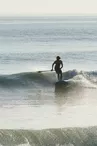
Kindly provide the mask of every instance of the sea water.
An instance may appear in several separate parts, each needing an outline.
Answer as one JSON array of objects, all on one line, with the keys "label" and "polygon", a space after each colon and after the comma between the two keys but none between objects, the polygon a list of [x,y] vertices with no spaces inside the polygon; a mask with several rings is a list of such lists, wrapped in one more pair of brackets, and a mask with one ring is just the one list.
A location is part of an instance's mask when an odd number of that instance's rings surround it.
[{"label": "sea water", "polygon": [[[0,18],[0,146],[85,146],[97,146],[97,141],[96,139],[97,135],[97,73],[97,16],[38,16],[36,17],[4,17]],[[56,56],[60,56],[63,62],[64,66],[62,70],[63,72],[63,79],[67,82],[64,82],[57,84],[57,77],[55,71],[51,72],[52,64],[55,60]]]}]

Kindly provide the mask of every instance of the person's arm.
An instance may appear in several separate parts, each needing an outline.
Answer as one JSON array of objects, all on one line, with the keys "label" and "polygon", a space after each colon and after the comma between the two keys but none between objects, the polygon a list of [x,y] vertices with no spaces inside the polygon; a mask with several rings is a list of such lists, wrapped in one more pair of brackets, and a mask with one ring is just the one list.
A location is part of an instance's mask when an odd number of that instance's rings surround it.
[{"label": "person's arm", "polygon": [[61,60],[61,70],[63,67],[63,62]]},{"label": "person's arm", "polygon": [[53,67],[55,63],[55,61],[52,65],[52,67],[51,71],[53,71]]}]

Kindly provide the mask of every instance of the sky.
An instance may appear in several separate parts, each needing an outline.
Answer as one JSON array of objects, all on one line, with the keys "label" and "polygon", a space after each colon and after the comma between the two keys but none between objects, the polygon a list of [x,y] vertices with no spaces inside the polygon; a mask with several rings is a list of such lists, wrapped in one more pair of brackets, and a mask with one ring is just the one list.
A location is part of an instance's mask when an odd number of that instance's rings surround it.
[{"label": "sky", "polygon": [[94,14],[96,13],[97,15],[97,0],[0,0],[0,16],[8,16],[13,15],[11,16],[18,15],[36,15],[51,14],[49,15],[56,14]]}]

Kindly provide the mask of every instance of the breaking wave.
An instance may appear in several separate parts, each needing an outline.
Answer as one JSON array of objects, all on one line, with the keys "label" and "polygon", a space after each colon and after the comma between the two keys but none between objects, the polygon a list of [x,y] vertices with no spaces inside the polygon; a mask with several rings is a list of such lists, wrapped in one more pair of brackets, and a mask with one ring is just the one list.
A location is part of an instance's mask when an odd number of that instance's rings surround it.
[{"label": "breaking wave", "polygon": [[0,146],[97,146],[97,127],[89,127],[85,128],[70,128],[54,129],[36,130],[0,130]]},{"label": "breaking wave", "polygon": [[[20,87],[20,86],[23,87],[27,87],[32,86],[30,87],[34,86],[32,87],[42,86],[40,87],[44,86],[46,87],[55,85],[57,80],[56,76],[54,72],[24,72],[20,73],[7,75],[0,75],[0,86],[5,87],[17,87],[15,86]],[[63,84],[66,82],[68,82],[69,86],[71,85],[72,86],[80,86],[85,87],[96,88],[97,84],[97,73],[96,71],[92,71],[88,72],[82,71],[78,72],[77,70],[68,70],[70,71],[63,72],[63,80],[64,80],[66,81],[61,85],[65,85],[67,84]],[[61,83],[60,81],[60,86],[61,84]]]}]

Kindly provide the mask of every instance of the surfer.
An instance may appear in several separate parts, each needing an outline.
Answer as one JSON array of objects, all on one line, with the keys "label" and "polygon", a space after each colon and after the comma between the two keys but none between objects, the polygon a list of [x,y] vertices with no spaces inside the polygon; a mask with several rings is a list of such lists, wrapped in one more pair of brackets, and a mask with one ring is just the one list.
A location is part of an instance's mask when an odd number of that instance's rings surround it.
[{"label": "surfer", "polygon": [[56,66],[54,68],[56,72],[58,79],[58,80],[62,80],[62,70],[61,70],[63,67],[63,62],[59,59],[62,59],[58,56],[57,56],[55,61],[53,62],[51,71],[53,71],[53,66]]}]

